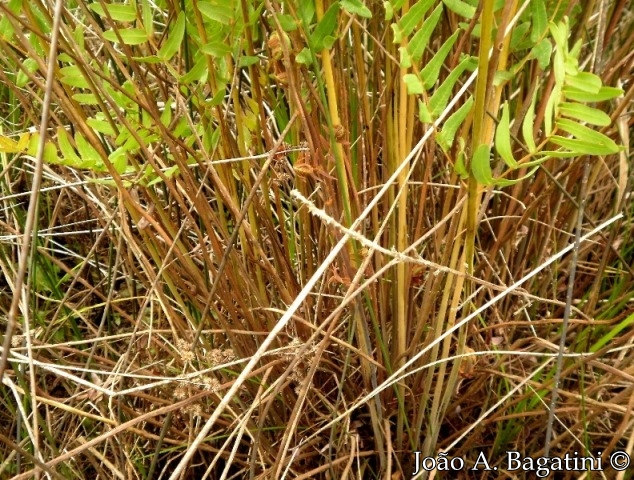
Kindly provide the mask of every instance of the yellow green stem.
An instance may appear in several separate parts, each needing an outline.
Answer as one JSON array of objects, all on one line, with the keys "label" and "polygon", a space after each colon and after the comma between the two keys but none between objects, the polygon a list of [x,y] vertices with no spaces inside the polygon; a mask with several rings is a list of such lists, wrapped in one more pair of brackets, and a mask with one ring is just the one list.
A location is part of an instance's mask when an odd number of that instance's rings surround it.
[{"label": "yellow green stem", "polygon": [[[337,93],[330,52],[326,47],[321,52],[322,63],[326,88],[327,100],[331,125],[334,131],[331,135],[342,127],[338,111]],[[335,159],[336,173],[341,192],[346,226],[352,225],[352,213],[347,176],[344,160],[344,153],[342,144],[338,139],[334,139],[333,146]],[[315,4],[318,21],[322,19],[325,11],[323,0],[317,0]]]}]

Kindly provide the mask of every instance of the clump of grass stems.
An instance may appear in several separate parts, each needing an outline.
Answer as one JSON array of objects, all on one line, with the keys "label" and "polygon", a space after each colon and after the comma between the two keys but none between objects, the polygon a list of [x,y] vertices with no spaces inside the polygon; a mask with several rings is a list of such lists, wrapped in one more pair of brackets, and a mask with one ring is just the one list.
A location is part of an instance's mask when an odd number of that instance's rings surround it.
[{"label": "clump of grass stems", "polygon": [[[621,2],[453,2],[206,1],[106,3],[60,2],[57,24],[54,1],[0,2],[0,324],[5,330],[0,369],[0,476],[10,478],[410,478],[416,451],[423,457],[446,453],[472,467],[481,453],[503,472],[504,451],[519,450],[526,456],[580,454],[605,456],[616,449],[631,451],[633,276],[630,138],[632,16]],[[592,136],[623,146],[609,154],[563,155],[548,127],[561,75],[556,63],[565,50],[566,59],[623,94],[576,108],[600,120]],[[476,151],[495,144],[490,166],[492,182],[485,183]],[[504,112],[510,111],[509,151],[520,162],[509,163],[496,132],[505,126]],[[565,49],[555,36],[570,27]],[[553,154],[536,162],[536,148]]]}]

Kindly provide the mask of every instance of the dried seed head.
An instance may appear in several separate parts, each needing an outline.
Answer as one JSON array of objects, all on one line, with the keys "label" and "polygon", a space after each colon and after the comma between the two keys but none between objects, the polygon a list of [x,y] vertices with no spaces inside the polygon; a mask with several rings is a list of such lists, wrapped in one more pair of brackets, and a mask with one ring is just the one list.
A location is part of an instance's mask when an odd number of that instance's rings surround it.
[{"label": "dried seed head", "polygon": [[207,353],[206,357],[212,367],[213,366],[221,365],[223,362],[224,355],[221,349],[215,348],[217,349],[213,349]]},{"label": "dried seed head", "polygon": [[346,130],[344,126],[339,124],[334,126],[334,131],[335,139],[337,142],[341,142],[345,137],[346,133]]},{"label": "dried seed head", "polygon": [[225,363],[229,363],[234,361],[238,358],[237,357],[235,353],[234,350],[229,348],[222,351],[223,362]]},{"label": "dried seed head", "polygon": [[203,377],[202,382],[206,391],[216,392],[220,389],[221,385],[220,382],[217,378],[213,377]]},{"label": "dried seed head", "polygon": [[201,417],[202,415],[202,409],[200,404],[196,403],[197,404],[191,404],[186,406],[184,410],[187,413],[195,417]]},{"label": "dried seed head", "polygon": [[178,339],[176,343],[177,348],[178,348],[181,359],[184,362],[190,362],[194,360],[195,356],[192,350],[192,344],[183,339]]},{"label": "dried seed head", "polygon": [[179,383],[177,387],[175,389],[173,394],[175,399],[180,400],[182,400],[188,397],[188,390],[185,384],[181,383]]}]

